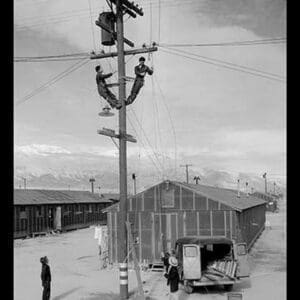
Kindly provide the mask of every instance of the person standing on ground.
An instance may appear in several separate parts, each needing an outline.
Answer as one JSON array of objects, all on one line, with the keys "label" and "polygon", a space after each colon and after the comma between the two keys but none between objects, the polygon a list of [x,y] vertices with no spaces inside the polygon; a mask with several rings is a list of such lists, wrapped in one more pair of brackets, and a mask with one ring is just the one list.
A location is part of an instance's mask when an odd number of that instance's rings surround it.
[{"label": "person standing on ground", "polygon": [[126,104],[127,105],[132,104],[139,92],[142,87],[143,87],[144,83],[144,78],[147,72],[150,75],[154,74],[153,73],[153,68],[150,68],[144,64],[145,60],[145,58],[144,57],[140,57],[139,60],[139,65],[136,66],[134,70],[136,75],[133,86],[130,94],[127,99]]},{"label": "person standing on ground", "polygon": [[45,256],[40,258],[40,262],[42,263],[41,277],[43,289],[42,300],[48,300],[50,299],[51,285],[51,274],[49,264],[48,266],[49,261],[47,257],[48,256]]},{"label": "person standing on ground", "polygon": [[177,266],[178,266],[178,262],[175,256],[170,256],[169,261],[169,266],[167,274],[165,274],[165,276],[167,279],[167,285],[171,286],[170,287],[170,295],[169,300],[173,299],[177,300],[178,299],[179,289],[179,276]]},{"label": "person standing on ground", "polygon": [[105,79],[110,77],[114,74],[113,73],[103,74],[103,71],[100,65],[99,65],[95,67],[96,75],[96,81],[99,95],[105,99],[110,105],[113,109],[114,108],[120,109],[122,105],[119,103],[116,97],[109,89],[105,80]]}]

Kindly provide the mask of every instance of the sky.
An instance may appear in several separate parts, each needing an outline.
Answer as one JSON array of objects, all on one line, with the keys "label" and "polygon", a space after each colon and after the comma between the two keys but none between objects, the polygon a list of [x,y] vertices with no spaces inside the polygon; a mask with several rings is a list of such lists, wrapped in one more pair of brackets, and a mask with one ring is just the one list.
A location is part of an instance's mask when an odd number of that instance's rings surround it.
[{"label": "sky", "polygon": [[[201,61],[172,54],[167,48],[161,47],[151,55],[146,55],[146,64],[154,67],[154,75],[146,78],[144,87],[134,103],[127,110],[127,131],[137,138],[138,143],[128,143],[128,170],[139,173],[155,171],[158,177],[169,176],[184,178],[184,171],[180,164],[193,164],[193,170],[212,169],[236,174],[240,172],[258,174],[266,172],[275,178],[286,180],[286,82],[272,80],[208,63],[207,57],[286,77],[286,43],[262,45],[175,48],[179,50],[190,52],[202,57]],[[90,60],[82,67],[25,101],[24,97],[77,62],[73,61],[14,63],[14,101],[22,103],[14,106],[14,145],[16,174],[27,174],[92,172],[118,170],[118,150],[111,139],[97,134],[97,130],[103,127],[118,130],[118,114],[108,119],[97,116],[106,103],[97,94],[94,67],[100,62],[106,72],[117,71],[116,58],[103,60]],[[134,1],[144,9],[144,16],[135,19],[124,16],[124,35],[138,47],[155,42],[161,45],[191,43],[216,43],[286,37],[286,1],[276,0],[173,0]],[[44,56],[97,51],[115,51],[115,47],[102,47],[100,29],[95,24],[98,14],[109,8],[104,0],[14,0],[14,56]],[[137,64],[138,56],[126,57],[126,76],[134,76],[133,68]],[[128,82],[125,93],[129,93],[132,83]],[[110,82],[117,82],[116,73]]]}]

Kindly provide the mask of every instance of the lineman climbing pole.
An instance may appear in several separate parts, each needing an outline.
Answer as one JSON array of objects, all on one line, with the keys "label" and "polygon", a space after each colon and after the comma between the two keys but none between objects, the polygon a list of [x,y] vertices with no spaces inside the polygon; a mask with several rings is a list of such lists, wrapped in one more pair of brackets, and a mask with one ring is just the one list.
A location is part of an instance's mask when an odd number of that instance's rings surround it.
[{"label": "lineman climbing pole", "polygon": [[126,107],[125,103],[126,97],[126,84],[125,63],[124,56],[157,51],[157,47],[153,43],[152,47],[148,47],[144,46],[140,49],[135,49],[124,51],[124,41],[129,47],[134,47],[134,43],[125,38],[124,37],[123,15],[126,14],[136,19],[136,14],[143,16],[143,10],[133,3],[126,0],[109,0],[112,8],[114,3],[116,10],[114,17],[116,24],[116,32],[103,23],[100,18],[94,23],[101,28],[111,34],[113,40],[117,40],[117,53],[115,52],[109,53],[91,54],[91,59],[98,59],[117,56],[118,58],[118,81],[117,85],[119,86],[119,101],[121,101],[122,106],[119,112],[119,134],[116,134],[114,130],[104,128],[97,133],[119,139],[119,161],[120,195],[120,201],[119,205],[120,209],[120,214],[117,238],[118,244],[118,258],[120,274],[120,299],[128,299],[128,269],[126,259],[127,261],[127,234],[126,230],[127,212],[127,150],[126,141],[136,142],[136,139],[126,133]]}]

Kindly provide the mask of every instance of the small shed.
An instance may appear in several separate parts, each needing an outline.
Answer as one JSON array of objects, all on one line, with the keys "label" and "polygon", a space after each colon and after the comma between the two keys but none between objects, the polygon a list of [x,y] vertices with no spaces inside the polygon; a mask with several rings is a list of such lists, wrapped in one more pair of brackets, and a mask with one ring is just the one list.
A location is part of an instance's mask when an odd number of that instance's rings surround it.
[{"label": "small shed", "polygon": [[[162,182],[128,198],[127,203],[128,210],[127,217],[132,226],[132,232],[135,243],[137,256],[140,262],[147,261],[151,264],[160,261],[162,252],[174,247],[176,239],[186,236],[213,237],[225,237],[240,242],[245,242],[249,250],[265,227],[265,218],[266,202],[256,197],[240,192],[238,198],[238,192],[234,190],[197,184],[188,184],[175,181],[166,180]],[[107,212],[109,244],[109,259],[113,263],[118,261],[118,248],[117,239],[119,223],[119,204],[117,203],[103,210]]]},{"label": "small shed", "polygon": [[41,233],[45,233],[57,230],[64,231],[86,227],[96,223],[106,224],[107,220],[106,214],[100,210],[112,204],[112,200],[98,194],[93,194],[87,191],[60,191],[58,190],[14,189],[14,238],[18,238],[35,235]]}]

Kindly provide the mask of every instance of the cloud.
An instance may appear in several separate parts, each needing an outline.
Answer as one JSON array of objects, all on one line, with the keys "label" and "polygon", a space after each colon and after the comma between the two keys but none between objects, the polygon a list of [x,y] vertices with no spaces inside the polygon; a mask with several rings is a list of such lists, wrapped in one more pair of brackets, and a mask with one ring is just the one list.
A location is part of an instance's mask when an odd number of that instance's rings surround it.
[{"label": "cloud", "polygon": [[33,145],[17,146],[14,148],[15,152],[24,154],[29,155],[36,155],[47,156],[53,154],[70,154],[71,152],[59,146],[48,145],[42,144],[31,144]]}]

